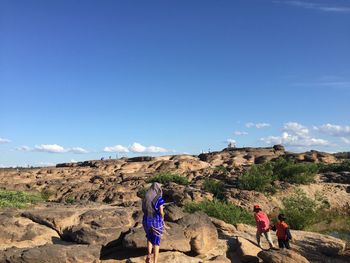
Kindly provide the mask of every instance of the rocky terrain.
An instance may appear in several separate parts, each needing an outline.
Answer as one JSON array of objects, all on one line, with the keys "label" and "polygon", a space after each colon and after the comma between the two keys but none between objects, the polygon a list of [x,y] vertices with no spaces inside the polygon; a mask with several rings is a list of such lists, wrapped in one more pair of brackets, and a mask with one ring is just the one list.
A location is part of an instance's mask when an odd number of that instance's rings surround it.
[{"label": "rocky terrain", "polygon": [[41,203],[22,209],[6,208],[0,209],[0,262],[56,262],[144,262],[146,241],[142,227],[141,199],[142,191],[148,185],[147,180],[161,172],[172,172],[177,173],[188,179],[190,184],[186,186],[174,183],[164,185],[163,194],[166,201],[166,222],[167,228],[161,244],[160,262],[340,262],[350,262],[350,258],[344,241],[330,236],[304,231],[291,231],[296,238],[291,251],[269,251],[260,249],[255,242],[255,230],[253,226],[241,224],[231,225],[200,212],[189,214],[184,212],[183,205],[188,202],[197,202],[208,199],[213,199],[213,194],[203,190],[203,183],[206,178],[214,178],[224,182],[224,198],[235,205],[251,210],[253,203],[260,203],[267,212],[272,212],[275,207],[281,207],[282,197],[288,196],[296,187],[300,187],[311,197],[318,191],[326,196],[331,207],[339,209],[350,205],[350,178],[348,173],[327,173],[318,175],[315,183],[300,186],[288,184],[283,185],[283,190],[271,195],[266,195],[253,191],[242,190],[237,187],[237,177],[252,165],[266,162],[280,157],[291,158],[299,162],[326,163],[334,163],[339,162],[334,155],[315,151],[299,154],[287,153],[282,146],[277,145],[270,148],[232,148],[217,152],[202,154],[198,156],[182,155],[155,157],[141,157],[59,164],[55,167],[15,170],[0,170],[0,189],[40,192],[48,196],[48,202]]}]

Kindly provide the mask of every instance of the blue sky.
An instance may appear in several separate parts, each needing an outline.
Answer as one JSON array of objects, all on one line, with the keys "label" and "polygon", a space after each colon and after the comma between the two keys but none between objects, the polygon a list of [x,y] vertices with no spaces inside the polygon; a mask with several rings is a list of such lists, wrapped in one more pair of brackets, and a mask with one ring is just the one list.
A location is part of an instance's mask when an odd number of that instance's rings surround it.
[{"label": "blue sky", "polygon": [[190,153],[198,154],[202,151],[223,149],[229,140],[234,140],[238,146],[267,146],[282,142],[289,150],[298,151],[313,149],[331,152],[350,150],[350,0],[310,1],[239,0],[235,1],[210,0],[158,1],[33,1],[0,0],[0,166],[41,165],[106,157]]}]

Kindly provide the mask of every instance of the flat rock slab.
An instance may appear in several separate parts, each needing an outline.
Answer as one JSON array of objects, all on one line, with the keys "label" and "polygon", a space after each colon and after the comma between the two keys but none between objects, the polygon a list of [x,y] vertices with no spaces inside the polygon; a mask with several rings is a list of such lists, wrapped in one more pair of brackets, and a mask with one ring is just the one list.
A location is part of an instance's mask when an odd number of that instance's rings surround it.
[{"label": "flat rock slab", "polygon": [[8,249],[4,251],[0,251],[0,262],[13,263],[77,263],[99,263],[100,254],[101,246],[74,245],[46,245],[38,247],[27,249],[14,248]]},{"label": "flat rock slab", "polygon": [[[199,263],[203,262],[201,259],[190,257],[182,253],[178,252],[161,252],[159,256],[158,262],[175,263]],[[145,261],[145,256],[141,256],[143,257],[131,258],[125,261],[128,263],[144,263]]]},{"label": "flat rock slab", "polygon": [[34,222],[29,219],[21,217],[10,217],[5,214],[0,214],[0,251],[11,247],[26,248],[34,247],[43,245],[48,244],[52,244],[54,240],[58,240],[60,238],[57,232],[50,228],[46,226],[41,225]]},{"label": "flat rock slab", "polygon": [[279,251],[274,250],[262,251],[258,253],[258,257],[262,259],[265,263],[309,263],[309,261],[298,253],[291,250],[283,249],[285,250],[277,250]]}]

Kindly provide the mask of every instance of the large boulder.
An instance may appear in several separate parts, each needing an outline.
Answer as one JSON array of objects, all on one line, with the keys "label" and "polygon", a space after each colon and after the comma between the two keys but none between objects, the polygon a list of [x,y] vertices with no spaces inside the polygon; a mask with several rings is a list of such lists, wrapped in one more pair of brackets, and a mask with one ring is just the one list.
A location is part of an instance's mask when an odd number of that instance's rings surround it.
[{"label": "large boulder", "polygon": [[265,250],[258,253],[258,257],[262,259],[265,263],[309,263],[309,261],[298,253],[291,250],[283,249],[285,250],[277,250],[279,251],[273,250]]},{"label": "large boulder", "polygon": [[182,209],[174,204],[172,204],[170,205],[165,207],[165,220],[170,222],[174,222],[180,219],[185,216],[185,214]]},{"label": "large boulder", "polygon": [[[208,216],[203,213],[198,212],[196,213],[186,215],[175,223],[169,222],[166,223],[166,227],[161,242],[161,248],[164,250],[174,250],[182,252],[192,252],[196,254],[204,254],[216,246],[218,239],[218,232]],[[142,227],[134,228],[124,237],[123,246],[130,249],[141,248],[146,248],[146,239],[144,231]]]},{"label": "large boulder", "polygon": [[259,263],[259,259],[257,255],[262,250],[255,243],[249,240],[242,237],[237,237],[233,239],[232,245],[232,249],[235,257],[239,258],[239,260],[243,263]]},{"label": "large boulder", "polygon": [[[191,252],[191,247],[189,239],[186,237],[184,232],[181,226],[175,223],[170,223],[166,223],[167,226],[163,234],[161,242],[161,250],[173,250],[183,252]],[[145,233],[142,227],[134,228],[126,235],[123,241],[123,246],[130,249],[141,248],[147,248]]]},{"label": "large boulder", "polygon": [[88,211],[80,215],[79,222],[75,225],[66,229],[63,234],[65,238],[73,241],[80,244],[95,244],[106,245],[109,243],[118,239],[122,233],[127,232],[132,226],[134,222],[132,215],[132,209],[122,208],[107,208],[103,209],[96,209]]},{"label": "large boulder", "polygon": [[24,212],[22,215],[40,224],[45,225],[55,230],[65,239],[81,244],[95,244],[106,245],[109,243],[118,239],[122,233],[127,232],[134,224],[138,213],[134,213],[134,208],[122,207],[112,207],[104,205],[85,207],[87,206],[64,206],[61,205],[57,206],[39,209],[31,209]]},{"label": "large boulder", "polygon": [[346,247],[346,242],[340,239],[326,235],[321,234],[312,232],[300,231],[292,231],[293,238],[296,240],[294,245],[292,244],[302,255],[310,260],[320,260],[326,257],[332,258],[337,256],[343,253]]},{"label": "large boulder", "polygon": [[23,248],[28,248],[48,244],[52,244],[54,240],[61,239],[57,232],[50,228],[36,223],[26,218],[20,217],[12,217],[11,215],[1,214],[0,217],[0,250],[12,247]]},{"label": "large boulder", "polygon": [[182,226],[184,229],[185,236],[190,240],[191,251],[198,254],[204,254],[212,248],[215,247],[218,240],[218,235],[217,230],[207,215],[201,212],[195,212],[197,213],[187,215],[179,220],[178,224]]}]

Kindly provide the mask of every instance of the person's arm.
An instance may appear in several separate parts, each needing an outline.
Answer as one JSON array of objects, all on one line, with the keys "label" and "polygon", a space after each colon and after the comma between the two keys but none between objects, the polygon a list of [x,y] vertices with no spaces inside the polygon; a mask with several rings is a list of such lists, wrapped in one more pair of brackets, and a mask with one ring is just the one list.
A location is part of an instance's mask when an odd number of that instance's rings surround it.
[{"label": "person's arm", "polygon": [[272,231],[276,231],[277,230],[276,225],[270,225],[270,228]]},{"label": "person's arm", "polygon": [[286,231],[287,238],[288,240],[292,240],[292,236],[289,228],[290,227],[286,228],[285,232]]},{"label": "person's arm", "polygon": [[163,220],[164,220],[164,214],[165,216],[164,209],[164,205],[161,205],[159,208],[159,210]]}]

